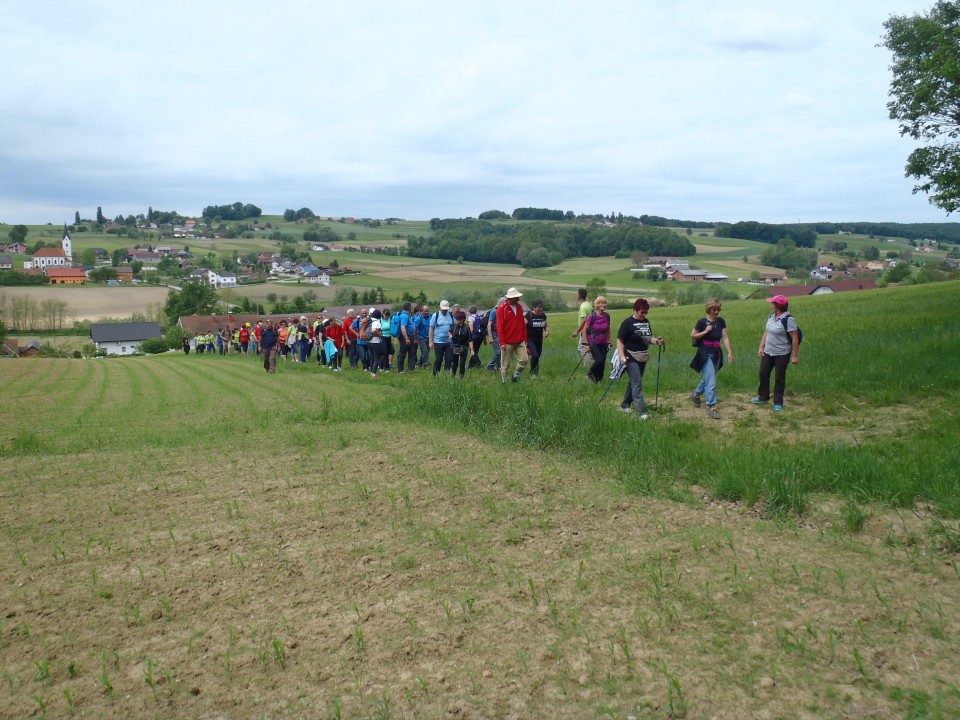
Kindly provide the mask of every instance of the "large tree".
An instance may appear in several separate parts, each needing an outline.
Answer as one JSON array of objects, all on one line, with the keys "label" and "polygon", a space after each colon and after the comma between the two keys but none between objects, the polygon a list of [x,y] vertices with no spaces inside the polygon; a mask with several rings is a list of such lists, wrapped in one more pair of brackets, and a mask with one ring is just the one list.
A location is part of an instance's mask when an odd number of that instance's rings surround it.
[{"label": "large tree", "polygon": [[166,300],[164,310],[171,323],[175,324],[181,316],[196,314],[208,314],[215,310],[219,300],[216,290],[209,284],[198,282],[185,282],[180,291],[171,289]]},{"label": "large tree", "polygon": [[925,144],[909,154],[904,175],[920,180],[912,191],[928,193],[930,203],[950,213],[960,208],[960,65],[960,4],[954,0],[940,0],[925,14],[892,16],[883,24],[886,30],[882,43],[893,55],[889,115],[900,123],[900,133]]},{"label": "large tree", "polygon": [[7,234],[12,243],[23,243],[28,235],[28,228],[22,224],[17,224]]}]

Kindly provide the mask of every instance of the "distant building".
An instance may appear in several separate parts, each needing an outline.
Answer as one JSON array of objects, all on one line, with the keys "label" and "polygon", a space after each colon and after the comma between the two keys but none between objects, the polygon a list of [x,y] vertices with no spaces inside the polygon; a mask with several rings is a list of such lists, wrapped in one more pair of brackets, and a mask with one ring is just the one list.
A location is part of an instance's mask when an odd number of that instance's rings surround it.
[{"label": "distant building", "polygon": [[70,267],[72,264],[72,241],[65,224],[60,248],[51,248],[47,247],[41,248],[35,253],[30,260],[24,263],[24,268],[44,271],[50,267]]},{"label": "distant building", "polygon": [[59,285],[70,284],[75,284],[84,285],[87,279],[86,271],[82,268],[48,267],[46,270],[46,274],[49,279],[51,284]]},{"label": "distant building", "polygon": [[129,355],[137,352],[141,344],[146,340],[162,337],[162,332],[159,322],[131,322],[129,323],[97,323],[91,325],[91,339],[99,351],[104,350],[107,354],[122,355]]}]

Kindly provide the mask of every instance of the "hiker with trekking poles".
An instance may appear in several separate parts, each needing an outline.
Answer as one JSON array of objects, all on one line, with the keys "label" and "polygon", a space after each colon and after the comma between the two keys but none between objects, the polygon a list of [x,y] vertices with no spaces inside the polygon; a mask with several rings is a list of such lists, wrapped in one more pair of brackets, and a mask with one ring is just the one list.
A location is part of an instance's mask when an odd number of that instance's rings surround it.
[{"label": "hiker with trekking poles", "polygon": [[647,363],[650,359],[649,345],[659,345],[658,356],[662,352],[664,341],[663,337],[654,337],[647,316],[649,305],[647,299],[639,298],[633,303],[633,314],[625,319],[621,324],[617,334],[616,343],[618,358],[623,365],[628,376],[628,383],[620,407],[621,412],[634,413],[634,405],[640,419],[645,420],[649,417],[644,399],[642,379]]}]

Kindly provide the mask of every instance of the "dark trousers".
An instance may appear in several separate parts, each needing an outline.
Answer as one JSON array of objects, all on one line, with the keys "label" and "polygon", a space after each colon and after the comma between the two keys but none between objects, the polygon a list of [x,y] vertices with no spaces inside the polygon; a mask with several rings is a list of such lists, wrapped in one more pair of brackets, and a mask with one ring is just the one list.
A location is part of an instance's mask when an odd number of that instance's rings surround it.
[{"label": "dark trousers", "polygon": [[469,352],[469,346],[464,346],[459,354],[451,350],[452,358],[451,375],[455,376],[459,370],[460,377],[463,377],[465,373],[466,365]]},{"label": "dark trousers", "polygon": [[471,349],[471,354],[468,366],[470,368],[481,368],[483,365],[479,355],[480,350],[483,344],[481,340],[472,340],[470,345]]},{"label": "dark trousers", "polygon": [[783,405],[786,373],[790,358],[789,354],[777,356],[772,356],[765,354],[760,358],[758,397],[765,401],[770,399],[770,374],[774,371],[774,381],[773,400],[775,404]]},{"label": "dark trousers", "polygon": [[528,340],[527,346],[529,359],[530,376],[537,376],[539,373],[539,363],[542,352],[542,344],[533,340]]},{"label": "dark trousers", "polygon": [[416,362],[415,345],[411,342],[405,342],[404,338],[399,336],[398,340],[399,350],[397,356],[397,368],[399,373],[405,371],[405,360],[408,360],[408,364],[410,371],[415,368]]},{"label": "dark trousers", "polygon": [[425,337],[418,338],[419,354],[418,366],[422,368],[427,368],[429,364],[429,339]]},{"label": "dark trousers", "polygon": [[590,344],[590,351],[593,359],[593,363],[588,372],[588,378],[595,382],[599,382],[603,379],[604,373],[604,366],[606,361],[609,345],[605,344]]},{"label": "dark trousers", "polygon": [[451,369],[453,355],[450,343],[438,344],[434,343],[434,349],[435,359],[433,367],[433,372],[434,376],[438,375],[442,364],[445,372]]},{"label": "dark trousers", "polygon": [[371,343],[366,346],[370,355],[369,371],[375,375],[382,369],[386,369],[386,363],[387,359],[386,352],[386,348],[383,342],[378,343]]}]

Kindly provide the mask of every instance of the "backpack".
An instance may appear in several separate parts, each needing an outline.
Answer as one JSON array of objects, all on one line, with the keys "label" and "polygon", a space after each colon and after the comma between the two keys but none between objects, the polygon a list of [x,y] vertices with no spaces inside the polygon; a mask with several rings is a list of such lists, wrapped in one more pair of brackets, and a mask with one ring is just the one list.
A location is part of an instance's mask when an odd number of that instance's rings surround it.
[{"label": "backpack", "polygon": [[486,339],[488,319],[488,314],[478,314],[473,315],[473,325],[471,329],[471,341],[482,343]]},{"label": "backpack", "polygon": [[391,336],[396,337],[400,336],[400,313],[397,313],[391,316],[389,328]]},{"label": "backpack", "polygon": [[372,321],[370,318],[365,318],[362,323],[360,331],[361,339],[365,341],[369,341],[373,338],[373,334]]},{"label": "backpack", "polygon": [[[789,338],[788,328],[788,318],[793,316],[789,313],[785,313],[781,316],[780,321],[783,326],[785,332]],[[803,341],[804,337],[804,333],[800,328],[798,323],[797,327],[798,343],[798,347]]]}]

